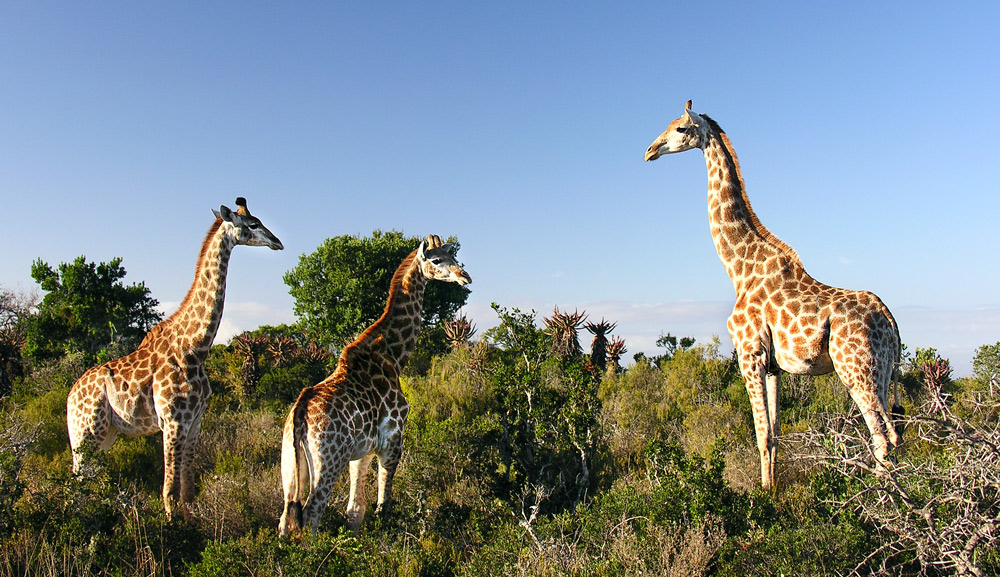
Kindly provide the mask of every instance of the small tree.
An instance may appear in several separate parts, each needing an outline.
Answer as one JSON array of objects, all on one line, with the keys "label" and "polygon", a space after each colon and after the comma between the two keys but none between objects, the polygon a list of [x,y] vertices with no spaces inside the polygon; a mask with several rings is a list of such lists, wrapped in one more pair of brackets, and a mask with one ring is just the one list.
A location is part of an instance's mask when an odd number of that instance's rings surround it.
[{"label": "small tree", "polygon": [[552,351],[555,356],[564,359],[574,358],[582,355],[582,349],[579,342],[578,333],[580,327],[586,319],[586,312],[579,312],[575,309],[573,313],[561,312],[555,307],[552,316],[544,319],[546,327],[545,332],[552,340]]},{"label": "small tree", "polygon": [[613,331],[618,323],[609,323],[602,318],[599,323],[587,322],[584,326],[594,337],[591,344],[590,363],[599,370],[603,370],[607,363],[607,354],[608,340],[607,335]]},{"label": "small tree", "polygon": [[[547,506],[556,509],[573,506],[581,502],[594,481],[591,472],[600,438],[598,416],[597,384],[579,357],[563,358],[554,355],[546,342],[546,334],[535,326],[534,312],[522,313],[516,309],[508,310],[493,304],[502,322],[485,332],[485,338],[496,346],[482,372],[495,396],[496,409],[493,418],[499,427],[497,438],[490,441],[500,453],[501,462],[495,469],[503,472],[504,492],[510,503],[524,501],[546,501]],[[582,316],[574,312],[570,322],[578,326]]]},{"label": "small tree", "polygon": [[153,326],[163,318],[157,310],[158,302],[143,283],[125,285],[122,280],[126,274],[121,258],[115,258],[107,263],[88,263],[83,255],[71,263],[61,263],[56,269],[39,259],[32,264],[31,275],[46,293],[26,334],[25,356],[33,360],[53,359],[71,351],[79,351],[87,362],[107,360],[135,348]]},{"label": "small tree", "polygon": [[24,375],[24,370],[21,351],[25,344],[27,328],[33,315],[38,299],[34,294],[20,294],[4,289],[0,289],[0,398],[11,393],[14,380]]},{"label": "small tree", "polygon": [[606,350],[609,363],[608,368],[616,373],[620,373],[622,369],[620,362],[621,357],[627,352],[624,339],[617,336],[612,336],[606,346]]},{"label": "small tree", "polygon": [[447,342],[451,349],[469,345],[469,341],[476,332],[475,324],[468,320],[468,318],[463,314],[457,317],[444,321],[443,326]]},{"label": "small tree", "polygon": [[663,360],[671,360],[677,352],[690,349],[696,342],[695,338],[691,337],[682,337],[679,339],[668,332],[666,335],[661,335],[656,341],[656,346],[665,349],[665,353],[653,360],[656,362]]},{"label": "small tree", "polygon": [[979,348],[973,360],[973,376],[982,383],[988,386],[989,392],[991,396],[995,395],[1000,385],[1000,341],[992,345],[984,345]]},{"label": "small tree", "polygon": [[930,414],[942,414],[946,412],[951,395],[943,391],[945,386],[951,382],[950,378],[952,371],[949,361],[936,356],[934,359],[926,361],[921,365],[927,396],[924,411]]},{"label": "small tree", "polygon": [[[405,257],[420,245],[421,237],[404,237],[403,232],[393,231],[387,233],[377,230],[369,237],[345,235],[329,238],[312,253],[302,255],[296,267],[286,273],[283,279],[295,301],[294,310],[309,337],[326,346],[341,348],[382,315],[386,303],[393,275]],[[432,282],[427,285],[424,296],[423,327],[435,326],[454,315],[466,302],[470,290],[457,284]],[[461,247],[454,238],[448,238],[455,255]]]}]

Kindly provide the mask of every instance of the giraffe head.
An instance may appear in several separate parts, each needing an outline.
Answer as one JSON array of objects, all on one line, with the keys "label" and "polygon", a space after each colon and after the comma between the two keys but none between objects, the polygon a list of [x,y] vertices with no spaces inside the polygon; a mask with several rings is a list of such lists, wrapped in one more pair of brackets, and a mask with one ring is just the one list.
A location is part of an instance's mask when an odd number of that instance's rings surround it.
[{"label": "giraffe head", "polygon": [[708,125],[703,118],[691,110],[691,100],[686,103],[685,113],[679,118],[670,123],[668,127],[647,149],[645,156],[646,161],[654,160],[665,154],[681,152],[694,148],[701,148],[708,133]]},{"label": "giraffe head", "polygon": [[418,246],[416,259],[425,278],[457,283],[464,286],[471,283],[471,277],[457,262],[451,253],[452,244],[442,244],[440,238],[436,235],[430,235]]},{"label": "giraffe head", "polygon": [[216,217],[222,219],[223,225],[231,227],[231,234],[237,244],[252,246],[267,246],[274,250],[283,250],[283,245],[280,240],[263,225],[259,219],[251,215],[247,207],[245,198],[239,197],[235,200],[238,208],[235,212],[222,204],[219,211],[212,210]]}]

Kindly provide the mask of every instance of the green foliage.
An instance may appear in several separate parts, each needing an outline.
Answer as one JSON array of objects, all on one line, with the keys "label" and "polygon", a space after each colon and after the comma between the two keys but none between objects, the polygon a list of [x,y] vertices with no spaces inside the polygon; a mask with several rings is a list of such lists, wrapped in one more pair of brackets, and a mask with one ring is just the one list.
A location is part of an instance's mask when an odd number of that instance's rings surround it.
[{"label": "green foliage", "polygon": [[24,345],[28,327],[35,314],[34,310],[37,304],[37,297],[33,294],[16,293],[12,291],[0,288],[0,398],[5,397],[12,392],[14,381],[24,376],[24,365],[21,350]]},{"label": "green foliage", "polygon": [[[373,514],[374,475],[369,475],[369,513],[358,535],[342,532],[348,481],[340,479],[318,534],[281,539],[274,533],[282,506],[279,442],[289,402],[302,386],[326,375],[288,351],[286,338],[305,348],[307,339],[293,327],[263,327],[246,335],[261,341],[255,385],[245,387],[244,360],[232,344],[214,346],[208,368],[217,394],[204,420],[195,459],[199,477],[192,522],[167,523],[161,510],[162,452],[159,436],[118,440],[109,452],[92,456],[101,465],[93,478],[73,479],[65,429],[65,397],[82,366],[79,354],[33,367],[0,406],[0,575],[80,576],[339,575],[846,575],[853,571],[916,575],[921,569],[915,550],[881,550],[891,532],[861,516],[854,504],[873,498],[868,477],[853,478],[828,468],[785,472],[777,494],[760,492],[749,402],[732,358],[720,354],[718,343],[693,345],[653,364],[640,363],[598,381],[579,359],[555,359],[545,335],[535,324],[535,313],[495,306],[501,324],[483,334],[487,341],[425,358],[426,369],[403,378],[404,391],[411,404],[403,456],[394,484],[395,505],[387,518]],[[787,432],[815,427],[824,411],[843,412],[853,408],[838,379],[784,377],[782,415]],[[990,425],[997,415],[981,408],[988,384],[979,377],[954,381],[953,422]],[[910,429],[899,460],[953,471],[956,453],[937,436],[921,439]],[[1000,550],[995,541],[977,548],[977,566],[995,573]],[[940,489],[928,483],[914,498],[932,503]],[[781,444],[791,469],[801,447]],[[990,368],[989,348],[977,367]]]},{"label": "green foliage", "polygon": [[332,535],[325,533],[300,541],[279,540],[274,530],[261,530],[254,534],[223,542],[210,543],[204,551],[199,562],[191,565],[186,573],[190,577],[228,577],[234,574],[234,568],[241,567],[250,575],[281,577],[313,577],[317,575],[342,576],[362,574],[354,570],[362,565],[362,551],[357,539],[347,534]]},{"label": "green foliage", "polygon": [[213,393],[219,397],[231,398],[252,406],[263,406],[286,407],[296,399],[303,388],[316,384],[325,378],[335,368],[336,358],[332,353],[306,338],[298,326],[281,325],[277,326],[265,326],[236,335],[228,345],[213,345],[206,362],[206,371],[213,385]]},{"label": "green foliage", "polygon": [[[423,238],[406,236],[396,230],[387,233],[377,230],[369,237],[346,235],[329,238],[312,253],[300,256],[298,265],[286,273],[284,280],[295,300],[294,309],[309,337],[327,346],[342,347],[381,316],[385,306],[393,275],[406,256],[418,247]],[[425,290],[423,326],[433,326],[450,317],[466,302],[470,290],[453,283],[429,282]],[[450,238],[456,254],[460,246],[454,238]]]},{"label": "green foliage", "polygon": [[548,338],[534,323],[534,313],[521,313],[518,309],[508,310],[493,304],[502,322],[485,333],[497,345],[482,371],[493,393],[495,408],[496,438],[494,442],[500,458],[494,482],[505,499],[513,500],[526,493],[545,494],[546,510],[557,510],[579,503],[596,482],[593,468],[601,448],[600,413],[597,395],[598,383],[586,368],[582,357],[561,358],[549,355]]},{"label": "green foliage", "polygon": [[973,376],[978,382],[982,388],[991,391],[1000,388],[1000,340],[996,343],[991,345],[982,345],[977,351],[973,360]]},{"label": "green foliage", "polygon": [[672,359],[676,352],[688,350],[696,343],[694,337],[682,337],[679,339],[668,332],[666,335],[662,335],[657,339],[655,343],[657,347],[665,348],[665,353],[661,356],[652,360],[655,364],[659,359],[667,360]]},{"label": "green foliage", "polygon": [[27,332],[23,355],[34,361],[50,360],[72,351],[82,353],[86,362],[105,361],[128,352],[136,347],[152,326],[163,318],[156,310],[159,301],[149,296],[149,291],[142,282],[126,286],[121,280],[127,275],[119,257],[107,263],[89,263],[81,255],[71,263],[62,263],[55,269],[39,259],[32,264],[31,276],[46,293]]}]

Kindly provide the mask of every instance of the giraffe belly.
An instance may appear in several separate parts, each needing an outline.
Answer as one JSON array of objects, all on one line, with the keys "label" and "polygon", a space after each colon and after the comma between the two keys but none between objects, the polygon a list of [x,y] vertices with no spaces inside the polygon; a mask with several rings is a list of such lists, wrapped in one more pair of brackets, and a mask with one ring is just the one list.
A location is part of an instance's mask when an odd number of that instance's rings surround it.
[{"label": "giraffe belly", "polygon": [[788,373],[798,375],[820,375],[829,373],[834,369],[832,361],[828,353],[824,350],[814,354],[796,354],[796,352],[779,351],[775,351],[775,359],[779,368]]},{"label": "giraffe belly", "polygon": [[141,393],[136,394],[120,393],[116,394],[109,391],[108,397],[111,408],[111,420],[116,429],[122,434],[129,436],[145,436],[160,432],[159,420],[155,412],[150,395]]}]

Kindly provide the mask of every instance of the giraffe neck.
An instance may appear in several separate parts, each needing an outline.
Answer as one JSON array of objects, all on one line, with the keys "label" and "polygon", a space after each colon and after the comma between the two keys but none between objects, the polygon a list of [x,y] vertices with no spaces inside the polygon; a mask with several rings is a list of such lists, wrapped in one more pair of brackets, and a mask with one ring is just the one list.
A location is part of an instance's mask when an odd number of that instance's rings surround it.
[{"label": "giraffe neck", "polygon": [[729,139],[717,124],[703,115],[709,122],[707,143],[703,148],[709,177],[708,190],[708,209],[711,232],[719,256],[724,265],[737,293],[741,293],[747,280],[756,274],[754,264],[764,261],[780,253],[801,264],[794,250],[771,233],[758,219],[749,202],[738,161]]},{"label": "giraffe neck", "polygon": [[228,265],[235,243],[229,234],[226,234],[226,227],[221,219],[217,220],[207,234],[202,246],[195,273],[195,278],[187,294],[178,309],[168,320],[160,324],[164,327],[163,332],[169,332],[169,339],[188,352],[204,358],[208,353],[217,333],[223,312]]},{"label": "giraffe neck", "polygon": [[414,350],[421,327],[424,289],[426,285],[426,279],[421,272],[415,250],[405,259],[393,276],[387,303],[382,316],[345,350],[366,343],[373,344],[381,338],[383,341],[384,359],[394,366],[397,374],[401,374]]}]

